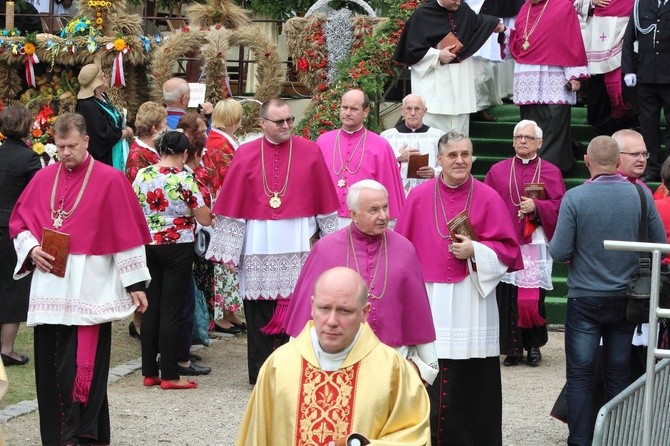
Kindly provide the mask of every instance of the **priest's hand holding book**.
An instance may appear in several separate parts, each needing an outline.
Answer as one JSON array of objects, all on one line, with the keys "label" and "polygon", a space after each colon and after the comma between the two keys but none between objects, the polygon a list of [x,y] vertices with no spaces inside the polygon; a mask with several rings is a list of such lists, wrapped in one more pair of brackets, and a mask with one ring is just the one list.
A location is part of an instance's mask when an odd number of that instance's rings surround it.
[{"label": "priest's hand holding book", "polygon": [[531,214],[535,212],[536,208],[536,206],[533,199],[528,197],[522,196],[521,199],[520,207],[520,211],[524,213],[525,214]]},{"label": "priest's hand holding book", "polygon": [[44,251],[40,245],[36,245],[29,253],[28,256],[39,270],[46,273],[51,272],[53,265],[54,260],[55,262],[55,257]]},{"label": "priest's hand holding book", "polygon": [[404,163],[409,161],[409,157],[413,155],[420,155],[419,149],[417,148],[408,147],[407,144],[403,144],[398,150],[399,154],[396,159],[397,159],[398,163]]},{"label": "priest's hand holding book", "polygon": [[474,256],[474,247],[471,239],[464,235],[460,234],[454,234],[455,239],[452,239],[451,249],[450,250],[456,259],[465,260]]}]

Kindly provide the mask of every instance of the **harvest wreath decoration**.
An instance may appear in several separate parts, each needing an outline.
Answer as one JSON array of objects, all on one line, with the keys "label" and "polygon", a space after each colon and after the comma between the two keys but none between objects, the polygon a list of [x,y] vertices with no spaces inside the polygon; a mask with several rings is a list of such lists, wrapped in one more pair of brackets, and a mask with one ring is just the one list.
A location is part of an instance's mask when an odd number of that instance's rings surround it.
[{"label": "harvest wreath decoration", "polygon": [[[204,63],[203,74],[203,82],[207,84],[206,99],[213,103],[231,96],[225,60],[230,46],[243,46],[249,48],[258,65],[257,74],[259,84],[254,97],[261,102],[280,94],[286,77],[286,70],[279,57],[277,45],[273,42],[255,25],[251,25],[246,11],[234,4],[233,0],[210,0],[207,4],[189,6],[185,12],[191,26],[181,28],[165,39],[164,43],[154,53],[149,74],[153,100],[162,102],[162,84],[170,78],[175,59],[196,51]],[[257,125],[259,105],[252,101],[246,111],[240,133],[251,132]]]},{"label": "harvest wreath decoration", "polygon": [[372,34],[374,27],[388,20],[384,18],[378,18],[370,6],[364,0],[348,0],[358,5],[366,12],[367,16],[354,15],[350,9],[334,10],[327,6],[330,0],[318,0],[307,12],[304,17],[294,17],[288,20],[285,25],[288,50],[300,81],[306,85],[314,96],[324,92],[336,81],[338,64],[347,58],[351,52],[363,45],[364,39]]},{"label": "harvest wreath decoration", "polygon": [[[399,0],[397,6],[389,11],[388,18],[374,27],[373,32],[363,37],[361,45],[353,45],[349,57],[339,64],[336,81],[315,97],[312,103],[305,112],[302,119],[295,127],[295,132],[306,138],[314,140],[321,134],[339,126],[339,100],[348,89],[359,88],[365,91],[373,102],[382,100],[386,86],[395,82],[403,67],[392,60],[392,55],[407,20],[423,0]],[[373,131],[380,131],[380,124],[375,113],[370,113],[366,122],[366,127]]]}]

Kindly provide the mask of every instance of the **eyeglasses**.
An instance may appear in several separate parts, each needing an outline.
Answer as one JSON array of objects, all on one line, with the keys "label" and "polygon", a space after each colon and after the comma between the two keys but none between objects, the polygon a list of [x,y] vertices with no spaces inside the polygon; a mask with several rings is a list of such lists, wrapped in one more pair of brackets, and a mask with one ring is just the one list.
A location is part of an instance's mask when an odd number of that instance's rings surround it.
[{"label": "eyeglasses", "polygon": [[638,158],[649,159],[650,154],[647,152],[620,152],[620,154],[627,155],[637,159]]},{"label": "eyeglasses", "polygon": [[272,122],[279,127],[283,126],[285,124],[289,125],[289,126],[293,124],[295,120],[295,116],[291,116],[285,119],[274,120],[263,117],[260,118],[262,119],[271,122]]},{"label": "eyeglasses", "polygon": [[523,139],[524,139],[527,141],[532,142],[539,139],[533,136],[527,135],[515,135],[514,134],[513,139],[519,141]]}]

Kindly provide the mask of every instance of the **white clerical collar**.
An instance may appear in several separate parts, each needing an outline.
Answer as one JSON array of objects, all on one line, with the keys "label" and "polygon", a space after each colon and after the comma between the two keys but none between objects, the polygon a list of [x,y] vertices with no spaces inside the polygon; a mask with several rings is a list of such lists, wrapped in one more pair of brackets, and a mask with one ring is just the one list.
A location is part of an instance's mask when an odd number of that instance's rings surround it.
[{"label": "white clerical collar", "polygon": [[537,158],[537,152],[534,157],[529,159],[522,158],[517,155],[514,155],[525,165],[529,164],[530,162],[536,158]]},{"label": "white clerical collar", "polygon": [[361,333],[360,327],[352,343],[342,351],[335,353],[328,353],[320,346],[316,332],[316,328],[312,327],[310,331],[310,336],[312,344],[320,369],[324,371],[334,371],[338,370],[357,341]]},{"label": "white clerical collar", "polygon": [[357,129],[358,130],[353,131],[349,131],[343,128],[341,128],[341,130],[350,135],[352,135],[358,132],[362,129],[363,129],[364,125],[360,125],[362,126]]},{"label": "white clerical collar", "polygon": [[461,183],[457,185],[453,186],[446,183],[440,174],[439,178],[442,183],[449,188],[454,189],[456,189],[460,187],[466,183],[470,178],[470,175]]},{"label": "white clerical collar", "polygon": [[264,134],[264,138],[270,143],[276,146],[278,146],[282,144],[282,143],[275,142],[273,141],[265,135]]}]

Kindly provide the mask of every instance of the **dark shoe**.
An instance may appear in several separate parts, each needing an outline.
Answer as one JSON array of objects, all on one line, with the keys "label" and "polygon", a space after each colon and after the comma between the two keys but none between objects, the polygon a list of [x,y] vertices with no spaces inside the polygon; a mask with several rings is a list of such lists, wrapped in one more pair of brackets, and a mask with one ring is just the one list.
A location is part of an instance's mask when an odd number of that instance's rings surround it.
[{"label": "dark shoe", "polygon": [[505,358],[504,362],[503,362],[505,366],[516,366],[522,360],[523,356],[521,355],[510,355]]},{"label": "dark shoe", "polygon": [[236,323],[231,321],[231,324],[233,324],[233,326],[241,330],[241,331],[245,331],[247,330],[247,326],[245,322]]},{"label": "dark shoe", "polygon": [[129,336],[135,338],[140,338],[140,333],[138,332],[136,327],[133,321],[132,320],[129,324],[128,329],[129,327]]},{"label": "dark shoe", "polygon": [[533,367],[538,366],[542,359],[542,356],[539,348],[535,347],[533,347],[528,351],[527,356],[527,361],[528,365],[533,366]]},{"label": "dark shoe", "polygon": [[495,122],[499,119],[492,114],[487,110],[482,110],[477,112],[470,115],[470,119],[473,121],[494,122]]},{"label": "dark shoe", "polygon": [[228,328],[223,328],[216,324],[214,324],[214,330],[215,332],[231,334],[238,334],[242,332],[242,330],[236,326],[234,325]]},{"label": "dark shoe", "polygon": [[[211,374],[211,367],[204,367],[196,364],[192,362],[188,367],[183,367],[178,365],[177,368],[179,375],[193,376],[206,375]],[[167,381],[162,381],[165,382]]]},{"label": "dark shoe", "polygon": [[190,353],[189,355],[189,359],[191,362],[196,361],[202,361],[202,357],[201,356],[194,353]]},{"label": "dark shoe", "polygon": [[20,355],[20,359],[16,359],[10,356],[4,354],[0,354],[3,362],[4,366],[23,365],[27,364],[29,360],[29,356]]}]

